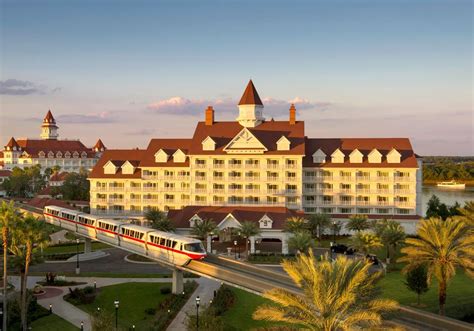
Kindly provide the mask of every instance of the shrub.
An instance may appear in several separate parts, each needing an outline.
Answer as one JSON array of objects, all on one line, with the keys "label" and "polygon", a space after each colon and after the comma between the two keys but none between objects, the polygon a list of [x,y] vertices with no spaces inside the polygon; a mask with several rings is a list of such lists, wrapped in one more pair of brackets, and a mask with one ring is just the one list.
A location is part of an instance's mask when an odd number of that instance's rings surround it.
[{"label": "shrub", "polygon": [[156,309],[154,308],[146,308],[144,312],[146,313],[144,314],[150,315],[154,315],[156,313]]},{"label": "shrub", "polygon": [[82,290],[84,294],[90,294],[95,293],[95,288],[92,286],[87,286],[82,289]]},{"label": "shrub", "polygon": [[160,293],[165,295],[166,294],[170,294],[171,292],[171,288],[168,286],[160,288]]},{"label": "shrub", "polygon": [[222,285],[217,291],[212,303],[211,306],[214,309],[215,315],[221,315],[225,312],[234,304],[235,298],[234,292],[232,291],[230,287],[226,285]]},{"label": "shrub", "polygon": [[[199,330],[204,331],[230,331],[228,327],[226,328],[223,320],[221,316],[218,316],[213,313],[212,310],[206,309],[199,315]],[[196,315],[188,315],[186,323],[187,330],[192,331],[197,330],[196,325]]]},{"label": "shrub", "polygon": [[73,289],[69,288],[69,294],[65,296],[65,300],[70,302],[75,305],[84,304],[89,304],[94,302],[96,296],[96,292],[92,286],[87,286],[86,288],[82,289],[77,288]]}]

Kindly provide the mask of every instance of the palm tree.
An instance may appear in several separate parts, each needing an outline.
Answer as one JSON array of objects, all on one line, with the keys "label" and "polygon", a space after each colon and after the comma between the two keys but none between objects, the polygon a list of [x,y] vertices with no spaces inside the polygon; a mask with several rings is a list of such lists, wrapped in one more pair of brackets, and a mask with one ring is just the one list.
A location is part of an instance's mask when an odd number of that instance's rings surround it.
[{"label": "palm tree", "polygon": [[307,223],[308,228],[311,233],[313,238],[318,238],[319,243],[321,243],[321,236],[325,229],[330,227],[331,223],[331,220],[329,215],[325,214],[314,214],[309,217],[308,224]]},{"label": "palm tree", "polygon": [[7,203],[3,200],[0,210],[0,223],[2,227],[2,233],[3,255],[3,325],[2,330],[7,330],[7,289],[8,285],[7,278],[8,249],[9,243],[9,230],[16,225],[19,217],[18,213],[14,205],[14,202]]},{"label": "palm tree", "polygon": [[294,233],[308,229],[307,228],[307,221],[306,219],[302,217],[293,216],[286,219],[285,227],[285,231],[287,232]]},{"label": "palm tree", "polygon": [[474,230],[462,221],[458,219],[448,219],[444,221],[438,218],[431,218],[420,221],[417,231],[418,238],[407,238],[405,241],[406,247],[402,248],[401,252],[406,254],[397,260],[399,262],[406,262],[407,264],[402,271],[407,272],[424,264],[428,267],[428,276],[429,282],[434,275],[438,282],[439,314],[444,315],[447,292],[447,286],[450,279],[455,276],[456,268],[464,268],[466,272],[469,276],[474,277]]},{"label": "palm tree", "polygon": [[373,249],[383,247],[381,240],[376,234],[369,232],[357,232],[352,238],[352,246],[358,250],[362,251],[365,254],[369,254]]},{"label": "palm tree", "polygon": [[265,293],[264,296],[280,305],[262,305],[253,314],[253,319],[283,322],[300,325],[310,330],[322,330],[326,331],[345,330],[352,330],[357,325],[368,328],[380,325],[382,321],[381,313],[397,309],[397,304],[394,300],[376,298],[376,281],[381,277],[381,272],[369,273],[370,263],[363,260],[351,260],[344,256],[338,256],[335,261],[331,261],[326,254],[319,263],[310,250],[308,255],[304,254],[299,255],[294,262],[287,260],[283,262],[283,268],[302,291],[303,295],[296,294],[280,288],[273,289]]},{"label": "palm tree", "polygon": [[24,331],[27,331],[27,312],[28,308],[27,299],[27,280],[30,266],[33,260],[33,254],[36,249],[35,245],[40,246],[44,246],[48,241],[49,237],[45,228],[45,224],[30,214],[29,214],[22,218],[21,218],[12,234],[11,249],[10,247],[11,252],[19,258],[24,257],[24,263],[21,267],[24,275],[21,282],[21,299],[20,303],[21,313],[21,320]]},{"label": "palm tree", "polygon": [[460,216],[455,217],[458,218],[462,220],[467,224],[471,226],[474,226],[474,201],[469,201],[467,202],[466,202],[464,207],[459,209],[460,214],[462,215]]},{"label": "palm tree", "polygon": [[171,220],[166,217],[165,213],[157,209],[152,209],[148,211],[147,211],[144,216],[146,220],[147,220],[151,223],[151,227],[160,231],[168,232],[172,232],[174,231],[174,227],[171,221]]},{"label": "palm tree", "polygon": [[195,221],[191,231],[191,234],[202,240],[205,240],[212,232],[217,231],[217,227],[215,223],[212,219],[203,219],[202,221],[196,220],[198,221]]},{"label": "palm tree", "polygon": [[391,264],[390,263],[391,252],[395,251],[397,246],[404,241],[405,237],[406,237],[404,229],[398,222],[392,220],[382,219],[383,220],[376,221],[373,226],[373,229],[376,235],[380,238],[382,242],[386,247],[387,254],[386,259],[387,264]]},{"label": "palm tree", "polygon": [[249,238],[257,235],[260,234],[260,229],[256,222],[245,221],[241,223],[241,226],[239,230],[241,234],[245,239],[245,250],[248,256],[248,244]]},{"label": "palm tree", "polygon": [[313,247],[313,239],[310,233],[306,231],[299,231],[295,233],[294,232],[293,236],[289,238],[288,243],[289,247],[295,249],[299,253],[305,253]]},{"label": "palm tree", "polygon": [[362,215],[356,214],[357,215],[352,215],[349,217],[349,221],[347,222],[346,227],[348,230],[358,232],[369,229],[370,227],[370,223],[366,215]]}]

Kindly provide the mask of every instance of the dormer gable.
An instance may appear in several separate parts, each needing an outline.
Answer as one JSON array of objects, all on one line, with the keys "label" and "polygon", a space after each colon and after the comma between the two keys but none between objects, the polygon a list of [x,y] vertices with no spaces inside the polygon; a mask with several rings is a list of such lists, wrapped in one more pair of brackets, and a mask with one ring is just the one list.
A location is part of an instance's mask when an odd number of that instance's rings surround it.
[{"label": "dormer gable", "polygon": [[136,167],[128,160],[124,162],[121,167],[122,171],[122,174],[134,174]]},{"label": "dormer gable", "polygon": [[363,155],[358,149],[354,149],[349,156],[350,162],[351,163],[362,163],[363,159]]},{"label": "dormer gable", "polygon": [[44,158],[46,155],[44,151],[39,151],[38,155],[40,158]]},{"label": "dormer gable", "polygon": [[65,158],[70,158],[71,157],[71,153],[68,151],[66,151],[64,155]]},{"label": "dormer gable", "polygon": [[382,161],[382,155],[378,150],[374,148],[368,155],[368,162],[371,163],[381,163]]},{"label": "dormer gable", "polygon": [[325,163],[326,161],[326,154],[320,149],[319,149],[312,155],[313,161],[313,163]]},{"label": "dormer gable", "polygon": [[49,151],[48,154],[48,158],[54,158],[54,153],[51,151]]},{"label": "dormer gable", "polygon": [[267,229],[271,229],[273,225],[273,221],[269,218],[267,214],[266,214],[258,221],[259,223],[259,228]]},{"label": "dormer gable", "polygon": [[59,151],[56,153],[56,157],[58,158],[62,158],[63,155],[61,151]]},{"label": "dormer gable", "polygon": [[182,163],[186,161],[186,154],[180,149],[178,149],[173,155],[173,162],[178,163]]},{"label": "dormer gable", "polygon": [[284,136],[282,136],[277,142],[277,150],[282,151],[286,151],[290,150],[290,148],[291,142]]},{"label": "dormer gable", "polygon": [[231,154],[262,154],[268,150],[255,136],[249,129],[243,128],[223,149],[226,153]]},{"label": "dormer gable", "polygon": [[202,143],[202,147],[203,151],[214,151],[216,146],[216,142],[209,136],[203,140]]},{"label": "dormer gable", "polygon": [[193,227],[195,226],[197,222],[201,222],[204,220],[197,214],[194,215],[194,216],[189,219],[189,227]]},{"label": "dormer gable", "polygon": [[82,153],[81,151],[81,158],[87,158],[87,153],[83,151]]},{"label": "dormer gable", "polygon": [[345,154],[338,148],[331,154],[331,162],[334,163],[344,163]]},{"label": "dormer gable", "polygon": [[118,168],[111,159],[103,166],[104,172],[104,174],[116,174]]},{"label": "dormer gable", "polygon": [[401,161],[401,155],[395,148],[391,148],[393,149],[386,155],[387,161],[387,163],[400,163]]},{"label": "dormer gable", "polygon": [[159,163],[163,163],[168,161],[168,157],[169,157],[167,153],[162,149],[160,149],[160,150],[156,152],[154,156],[155,156],[155,162]]}]

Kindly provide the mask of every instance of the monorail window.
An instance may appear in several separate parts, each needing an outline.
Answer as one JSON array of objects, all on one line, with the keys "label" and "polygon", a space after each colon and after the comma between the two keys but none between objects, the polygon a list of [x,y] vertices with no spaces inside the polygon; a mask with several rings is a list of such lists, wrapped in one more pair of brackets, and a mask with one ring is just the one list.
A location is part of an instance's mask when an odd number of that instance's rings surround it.
[{"label": "monorail window", "polygon": [[185,250],[190,252],[203,253],[205,252],[204,248],[201,243],[192,243],[190,244],[185,244],[184,247]]},{"label": "monorail window", "polygon": [[151,236],[151,242],[156,244],[160,244],[159,243],[160,238],[159,237]]},{"label": "monorail window", "polygon": [[160,238],[160,245],[165,246],[166,243],[166,239],[164,238]]},{"label": "monorail window", "polygon": [[172,246],[170,247],[175,248],[177,244],[177,242],[176,241],[172,241]]},{"label": "monorail window", "polygon": [[171,247],[171,241],[169,238],[166,242],[166,246],[169,247]]}]

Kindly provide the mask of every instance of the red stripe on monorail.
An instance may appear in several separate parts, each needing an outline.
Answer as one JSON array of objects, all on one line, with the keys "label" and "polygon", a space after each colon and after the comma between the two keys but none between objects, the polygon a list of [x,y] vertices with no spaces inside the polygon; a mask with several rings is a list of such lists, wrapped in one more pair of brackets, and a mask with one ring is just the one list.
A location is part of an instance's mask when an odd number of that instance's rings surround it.
[{"label": "red stripe on monorail", "polygon": [[143,244],[154,246],[158,248],[170,251],[190,257],[192,259],[198,259],[202,258],[207,254],[194,254],[188,253],[178,250],[150,242],[146,242],[143,240],[115,232],[101,228],[78,222],[71,220],[58,216],[47,213],[43,213],[46,215],[64,220],[70,222],[83,226],[90,227],[100,231],[106,232],[114,235],[118,235],[127,239],[132,240],[139,242]]}]

